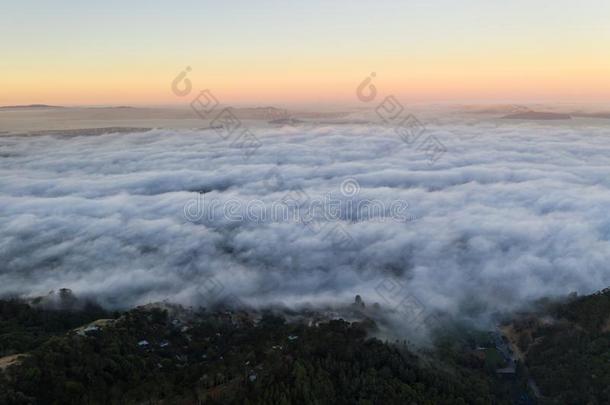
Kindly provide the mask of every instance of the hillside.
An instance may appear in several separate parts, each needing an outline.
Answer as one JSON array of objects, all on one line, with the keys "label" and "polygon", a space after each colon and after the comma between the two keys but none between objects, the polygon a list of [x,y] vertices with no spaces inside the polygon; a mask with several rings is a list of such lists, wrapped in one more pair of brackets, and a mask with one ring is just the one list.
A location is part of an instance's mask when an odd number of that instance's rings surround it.
[{"label": "hillside", "polygon": [[[388,404],[407,403],[430,404],[490,404],[511,403],[492,373],[487,373],[480,364],[446,347],[441,351],[415,355],[403,342],[388,343],[367,336],[376,327],[372,321],[348,322],[340,319],[317,322],[313,313],[296,322],[287,322],[283,316],[269,312],[258,314],[236,311],[195,311],[168,305],[152,305],[131,310],[121,314],[101,314],[105,319],[73,327],[77,318],[91,318],[83,311],[29,309],[16,301],[4,301],[2,305],[2,351],[12,362],[0,375],[0,404],[51,403],[73,404],[92,403],[179,403],[292,404],[308,403],[327,404]],[[67,320],[59,326],[56,320],[63,316]],[[27,353],[16,358],[15,353]]]},{"label": "hillside", "polygon": [[541,403],[582,404],[610,404],[610,289],[592,295],[580,297],[573,296],[566,302],[550,302],[540,311],[522,316],[506,326],[514,345],[522,354],[529,371],[539,388],[542,396]]},{"label": "hillside", "polygon": [[544,300],[532,312],[518,315],[495,331],[455,328],[438,336],[430,348],[415,347],[405,341],[388,342],[372,336],[379,336],[377,324],[363,312],[360,320],[331,319],[326,314],[309,311],[299,312],[189,309],[165,303],[152,304],[127,311],[110,313],[92,303],[78,301],[68,289],[28,303],[17,299],[0,301],[0,404],[86,403],[223,404],[399,404],[604,404],[610,401],[610,289],[585,297],[570,296],[567,300]]}]

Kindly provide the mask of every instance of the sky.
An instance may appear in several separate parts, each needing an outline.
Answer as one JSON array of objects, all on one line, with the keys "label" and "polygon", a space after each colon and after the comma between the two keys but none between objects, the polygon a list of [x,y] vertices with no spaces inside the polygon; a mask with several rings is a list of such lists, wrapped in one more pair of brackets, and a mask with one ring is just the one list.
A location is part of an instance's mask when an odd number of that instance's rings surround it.
[{"label": "sky", "polygon": [[222,102],[242,104],[279,103],[354,103],[356,86],[375,71],[375,85],[382,93],[399,95],[403,101],[421,102],[518,100],[598,102],[610,99],[610,2],[603,0],[568,1],[516,0],[505,2],[484,0],[336,1],[190,1],[172,2],[150,1],[107,1],[101,2],[24,0],[4,3],[0,15],[0,105],[39,103],[77,105],[131,104],[136,105],[185,104],[184,99],[171,93],[171,81],[189,65],[189,77],[195,90],[210,88]]}]

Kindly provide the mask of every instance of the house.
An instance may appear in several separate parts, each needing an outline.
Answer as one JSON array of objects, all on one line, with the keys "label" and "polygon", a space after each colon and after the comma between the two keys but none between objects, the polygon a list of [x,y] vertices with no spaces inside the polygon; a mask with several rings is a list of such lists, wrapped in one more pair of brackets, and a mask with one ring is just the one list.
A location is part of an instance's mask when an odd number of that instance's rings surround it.
[{"label": "house", "polygon": [[81,336],[90,336],[94,334],[100,330],[100,327],[95,325],[90,325],[86,327],[81,329],[77,329],[77,334]]},{"label": "house", "polygon": [[89,336],[94,335],[105,327],[110,326],[117,320],[114,319],[99,319],[89,324],[75,329],[74,330],[78,336]]},{"label": "house", "polygon": [[501,375],[510,376],[514,376],[516,373],[516,368],[514,364],[510,364],[506,367],[497,369],[496,372],[497,374]]}]

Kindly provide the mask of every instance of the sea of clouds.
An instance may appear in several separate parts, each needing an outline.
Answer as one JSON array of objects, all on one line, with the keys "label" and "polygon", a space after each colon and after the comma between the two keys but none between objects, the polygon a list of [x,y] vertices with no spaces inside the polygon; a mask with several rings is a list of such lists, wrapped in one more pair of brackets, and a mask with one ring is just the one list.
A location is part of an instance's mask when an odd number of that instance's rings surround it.
[{"label": "sea of clouds", "polygon": [[[428,127],[426,135],[434,135],[447,149],[434,163],[425,152],[406,144],[390,127],[359,125],[267,128],[254,131],[261,145],[251,153],[208,130],[194,131],[153,130],[141,133],[70,137],[66,136],[0,137],[0,295],[39,296],[60,288],[70,288],[79,296],[92,297],[108,307],[123,308],[166,299],[187,305],[207,305],[220,301],[233,301],[252,306],[284,305],[294,307],[352,302],[359,293],[367,304],[376,302],[418,318],[437,311],[483,319],[496,312],[519,309],[536,299],[573,292],[586,293],[610,286],[610,131],[600,126],[565,126],[548,124],[463,125],[455,124]],[[302,210],[286,219],[267,214],[278,203],[301,207],[328,198],[343,203],[329,215],[304,215]],[[374,201],[381,209],[363,216],[352,202]]]}]

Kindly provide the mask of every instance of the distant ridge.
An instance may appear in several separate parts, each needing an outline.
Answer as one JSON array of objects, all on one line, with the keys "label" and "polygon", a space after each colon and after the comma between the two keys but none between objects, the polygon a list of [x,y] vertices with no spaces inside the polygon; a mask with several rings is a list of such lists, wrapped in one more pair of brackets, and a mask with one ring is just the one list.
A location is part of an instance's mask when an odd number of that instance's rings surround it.
[{"label": "distant ridge", "polygon": [[504,116],[502,119],[510,119],[533,120],[568,120],[572,119],[570,114],[547,112],[528,111],[524,112],[520,112]]},{"label": "distant ridge", "polygon": [[595,118],[610,119],[610,112],[599,112],[591,113],[579,112],[575,112],[570,114],[573,116],[578,117],[591,118]]},{"label": "distant ridge", "polygon": [[133,109],[136,107],[125,105],[121,105],[117,106],[101,106],[87,107],[85,108],[92,109]]},{"label": "distant ridge", "polygon": [[31,104],[29,105],[16,105],[4,106],[0,106],[0,109],[22,109],[41,108],[55,109],[62,108],[66,108],[62,106],[57,106],[42,104]]}]

